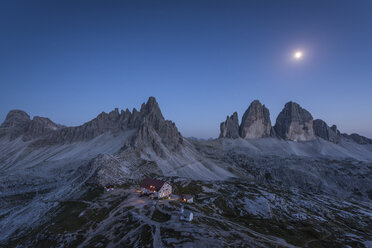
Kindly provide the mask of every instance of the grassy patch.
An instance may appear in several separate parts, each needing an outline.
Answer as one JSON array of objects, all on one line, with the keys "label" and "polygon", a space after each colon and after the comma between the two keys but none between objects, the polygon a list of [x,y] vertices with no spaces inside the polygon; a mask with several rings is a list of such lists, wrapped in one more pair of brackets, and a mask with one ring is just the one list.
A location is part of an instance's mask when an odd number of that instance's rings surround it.
[{"label": "grassy patch", "polygon": [[367,194],[370,200],[371,199],[372,201],[372,189],[371,189],[367,191]]},{"label": "grassy patch", "polygon": [[[313,223],[307,222],[292,222],[290,223],[286,222],[278,221],[271,219],[267,220],[263,219],[259,220],[255,219],[251,219],[244,217],[234,220],[243,223],[248,227],[256,231],[263,234],[273,234],[277,237],[283,238],[287,242],[294,245],[299,246],[304,246],[308,240],[320,240],[327,234],[318,230]],[[293,228],[287,228],[291,226]]]},{"label": "grassy patch", "polygon": [[171,216],[167,214],[163,213],[157,209],[156,209],[153,214],[152,216],[152,220],[156,221],[157,222],[165,222],[169,220],[170,220]]},{"label": "grassy patch", "polygon": [[173,191],[174,194],[179,194],[177,195],[184,194],[189,194],[194,196],[194,202],[196,199],[195,200],[195,195],[197,195],[203,193],[202,186],[199,181],[191,181],[185,186],[183,186],[180,182],[174,183],[172,183]]},{"label": "grassy patch", "polygon": [[226,200],[226,198],[220,197],[219,197],[214,200],[214,204],[221,210],[222,210],[222,215],[226,217],[233,218],[237,217],[237,213],[238,213],[234,207],[230,206]]},{"label": "grassy patch", "polygon": [[52,219],[53,223],[47,228],[49,232],[56,234],[67,232],[73,232],[77,230],[87,223],[87,219],[83,217],[79,217],[80,213],[84,211],[87,207],[87,204],[85,203],[75,201],[61,202],[61,206],[57,213],[57,215]]},{"label": "grassy patch", "polygon": [[203,192],[202,190],[202,186],[192,182],[186,186],[181,188],[180,190],[181,192],[179,193],[184,194],[188,194],[195,195]]},{"label": "grassy patch", "polygon": [[1,220],[7,216],[8,214],[9,216],[9,212],[1,215],[0,216],[0,220]]},{"label": "grassy patch", "polygon": [[214,219],[210,218],[202,217],[197,218],[199,219],[200,223],[206,223],[210,226],[214,226],[212,227],[217,228],[224,231],[230,231],[231,229],[231,227],[229,225],[225,224],[225,222],[222,218],[221,221],[218,221]]},{"label": "grassy patch", "polygon": [[95,186],[90,186],[90,189],[82,196],[82,200],[89,201],[91,201],[97,198],[102,195],[104,191],[103,188],[97,185],[93,185]]},{"label": "grassy patch", "polygon": [[70,244],[65,247],[69,248],[73,248],[76,247],[80,244],[85,240],[85,237],[82,235],[78,235],[74,238],[76,239],[70,243]]},{"label": "grassy patch", "polygon": [[[315,240],[311,242],[308,243],[309,247],[316,248],[323,248],[325,247],[330,248],[334,248],[345,247],[346,244],[344,243],[339,242],[335,241],[327,241],[319,240]],[[358,242],[356,242],[350,246],[348,247],[364,247],[364,245]]]},{"label": "grassy patch", "polygon": [[152,229],[150,225],[145,224],[142,228],[139,238],[139,247],[153,247],[153,242]]},{"label": "grassy patch", "polygon": [[133,215],[131,212],[128,212],[128,214],[124,216],[123,216],[116,221],[115,220],[115,225],[117,225],[117,226],[113,233],[114,233],[115,236],[117,236],[117,240],[114,241],[116,242],[120,240],[120,239],[128,233],[128,230],[134,230],[140,226],[140,224],[139,220],[135,217]]},{"label": "grassy patch", "polygon": [[[191,242],[195,241],[195,239],[192,235],[191,233],[183,232],[178,231],[170,228],[166,228],[162,227],[160,228],[160,232],[162,239],[163,243],[167,246],[172,247],[179,247],[174,245],[185,243],[183,242]],[[167,239],[174,239],[178,241],[172,245],[172,244],[168,242],[167,243]]]},{"label": "grassy patch", "polygon": [[182,238],[183,237],[181,232],[174,230],[175,229],[161,227],[160,230],[161,236],[164,238],[173,238],[178,240]]},{"label": "grassy patch", "polygon": [[110,212],[109,208],[105,207],[98,209],[87,209],[84,213],[84,217],[93,222],[98,223],[105,219],[108,216]]},{"label": "grassy patch", "polygon": [[109,242],[109,241],[105,236],[101,235],[98,235],[89,240],[89,245],[88,243],[87,247],[106,247]]},{"label": "grassy patch", "polygon": [[56,247],[58,243],[57,241],[51,238],[52,239],[44,238],[46,239],[42,239],[38,240],[34,243],[35,247]]},{"label": "grassy patch", "polygon": [[203,206],[197,205],[193,206],[200,211],[201,211],[205,214],[208,215],[212,215],[214,214],[216,209],[213,208],[207,205]]}]

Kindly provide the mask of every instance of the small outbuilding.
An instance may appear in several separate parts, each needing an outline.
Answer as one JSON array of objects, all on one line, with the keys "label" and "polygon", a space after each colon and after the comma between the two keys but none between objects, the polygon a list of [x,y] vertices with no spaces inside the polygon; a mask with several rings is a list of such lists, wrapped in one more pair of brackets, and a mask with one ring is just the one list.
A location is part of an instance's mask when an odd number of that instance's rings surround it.
[{"label": "small outbuilding", "polygon": [[183,194],[182,196],[181,194],[181,199],[183,202],[192,203],[193,203],[193,196],[189,194]]},{"label": "small outbuilding", "polygon": [[150,195],[154,195],[154,197],[158,198],[162,198],[170,196],[172,192],[172,186],[166,182],[165,181],[148,178],[147,178],[142,181],[140,186],[140,190],[142,194]]},{"label": "small outbuilding", "polygon": [[180,220],[186,221],[190,221],[188,222],[192,221],[193,217],[193,213],[189,210],[184,210],[183,205],[180,210]]}]

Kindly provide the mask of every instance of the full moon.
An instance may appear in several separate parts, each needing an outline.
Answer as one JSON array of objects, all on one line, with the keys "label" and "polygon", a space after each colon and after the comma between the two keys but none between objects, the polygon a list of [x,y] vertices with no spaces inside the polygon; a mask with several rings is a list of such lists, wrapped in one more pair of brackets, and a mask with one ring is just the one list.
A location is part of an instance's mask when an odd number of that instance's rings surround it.
[{"label": "full moon", "polygon": [[303,53],[300,51],[296,51],[294,54],[294,58],[298,60],[302,58],[303,57]]}]

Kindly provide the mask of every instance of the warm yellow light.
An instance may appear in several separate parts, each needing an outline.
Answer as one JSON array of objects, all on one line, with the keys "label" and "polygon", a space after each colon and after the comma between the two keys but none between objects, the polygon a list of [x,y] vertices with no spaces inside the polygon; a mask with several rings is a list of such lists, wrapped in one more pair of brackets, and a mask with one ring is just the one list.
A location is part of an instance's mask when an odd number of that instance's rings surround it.
[{"label": "warm yellow light", "polygon": [[295,52],[294,57],[296,59],[301,59],[303,55],[304,54],[300,51],[296,51],[298,52]]}]

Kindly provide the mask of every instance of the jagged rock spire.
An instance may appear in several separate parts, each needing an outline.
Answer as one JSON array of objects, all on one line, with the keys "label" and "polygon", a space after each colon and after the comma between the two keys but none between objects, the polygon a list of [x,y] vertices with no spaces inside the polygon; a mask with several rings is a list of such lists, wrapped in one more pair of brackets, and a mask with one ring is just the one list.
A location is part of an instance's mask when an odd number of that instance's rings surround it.
[{"label": "jagged rock spire", "polygon": [[239,123],[238,116],[236,112],[231,116],[227,116],[226,121],[221,123],[220,128],[220,134],[219,138],[230,138],[235,139],[240,137],[244,139],[252,139],[273,136],[274,132],[271,125],[270,114],[268,109],[257,100],[254,100],[244,114],[240,125],[239,127]]},{"label": "jagged rock spire", "polygon": [[319,137],[331,142],[336,143],[337,143],[340,141],[340,137],[341,137],[340,133],[337,129],[336,125],[334,125],[331,127],[328,126],[324,121],[320,119],[317,119],[313,121],[314,134]]},{"label": "jagged rock spire", "polygon": [[221,123],[220,126],[220,138],[229,138],[234,139],[239,138],[239,122],[237,112],[235,112],[230,116],[231,117],[227,116],[226,121]]},{"label": "jagged rock spire", "polygon": [[239,130],[240,137],[244,139],[254,139],[259,138],[268,137],[272,135],[272,129],[269,110],[257,100],[254,100],[244,114],[242,120]]}]

